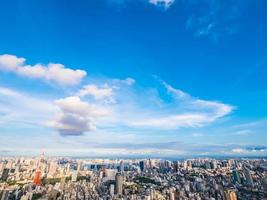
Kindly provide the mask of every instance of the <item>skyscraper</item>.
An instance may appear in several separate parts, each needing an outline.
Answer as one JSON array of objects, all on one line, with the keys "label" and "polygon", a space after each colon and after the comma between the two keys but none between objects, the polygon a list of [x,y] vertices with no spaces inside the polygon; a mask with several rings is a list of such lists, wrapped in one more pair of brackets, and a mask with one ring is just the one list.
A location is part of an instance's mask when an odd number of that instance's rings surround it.
[{"label": "skyscraper", "polygon": [[123,161],[120,161],[119,171],[122,173],[124,172],[124,166]]},{"label": "skyscraper", "polygon": [[173,165],[173,170],[176,174],[177,173],[179,169],[179,165],[178,161],[175,161]]},{"label": "skyscraper", "polygon": [[123,186],[123,176],[121,174],[117,174],[116,177],[116,194],[122,194]]},{"label": "skyscraper", "polygon": [[238,171],[239,170],[233,170],[232,174],[233,174],[234,181],[240,183],[241,183],[241,180],[240,175]]},{"label": "skyscraper", "polygon": [[9,175],[9,171],[11,171],[7,168],[4,168],[2,173],[1,180],[3,181],[7,181]]},{"label": "skyscraper", "polygon": [[111,184],[110,187],[110,195],[113,196],[114,194],[114,184]]},{"label": "skyscraper", "polygon": [[244,174],[246,181],[248,185],[253,185],[253,181],[250,171],[247,167],[244,167]]},{"label": "skyscraper", "polygon": [[169,199],[171,200],[175,200],[175,193],[174,188],[171,188],[169,192]]},{"label": "skyscraper", "polygon": [[140,161],[139,164],[140,170],[143,172],[145,168],[145,161]]},{"label": "skyscraper", "polygon": [[76,182],[77,180],[78,172],[77,171],[73,171],[71,176],[71,180],[72,182]]}]

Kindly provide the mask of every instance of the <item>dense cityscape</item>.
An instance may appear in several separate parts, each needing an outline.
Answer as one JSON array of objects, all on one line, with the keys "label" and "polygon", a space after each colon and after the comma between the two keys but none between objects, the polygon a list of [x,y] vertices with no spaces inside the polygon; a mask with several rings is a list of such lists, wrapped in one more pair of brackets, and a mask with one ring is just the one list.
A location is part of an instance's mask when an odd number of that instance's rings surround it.
[{"label": "dense cityscape", "polygon": [[208,159],[208,158],[180,160],[173,161],[160,159],[90,159],[56,158],[42,156],[32,158],[20,157],[4,157],[0,158],[0,200],[14,200],[19,199],[23,200],[40,199],[68,200],[73,199],[112,200],[188,200],[215,199],[219,200],[254,199],[263,199],[267,198],[267,159]]},{"label": "dense cityscape", "polygon": [[46,0],[0,0],[0,200],[267,200],[267,0]]}]

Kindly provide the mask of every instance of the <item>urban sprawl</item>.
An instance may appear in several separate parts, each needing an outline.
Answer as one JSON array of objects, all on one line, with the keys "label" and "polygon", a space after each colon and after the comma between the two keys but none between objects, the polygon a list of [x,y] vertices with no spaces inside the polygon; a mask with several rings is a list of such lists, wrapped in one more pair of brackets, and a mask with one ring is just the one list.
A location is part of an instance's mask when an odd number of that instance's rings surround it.
[{"label": "urban sprawl", "polygon": [[203,200],[246,200],[267,199],[267,159],[261,159],[192,159],[175,161],[171,161],[163,159],[83,159],[46,157],[42,156],[32,158],[20,157],[0,157],[0,200],[15,200],[19,199],[24,200],[40,199],[57,200],[74,200],[78,199],[85,200]]}]

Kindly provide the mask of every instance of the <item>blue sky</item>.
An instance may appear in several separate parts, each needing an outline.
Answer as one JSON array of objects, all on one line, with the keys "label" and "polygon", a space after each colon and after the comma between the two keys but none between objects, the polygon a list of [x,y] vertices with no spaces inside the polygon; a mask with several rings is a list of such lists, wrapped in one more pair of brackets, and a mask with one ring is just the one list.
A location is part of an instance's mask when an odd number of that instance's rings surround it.
[{"label": "blue sky", "polygon": [[0,4],[0,149],[1,155],[36,155],[43,151],[49,155],[116,156],[158,156],[163,157],[228,155],[233,156],[267,155],[267,105],[267,38],[267,2],[263,0],[217,0],[103,0],[93,1],[89,0],[71,1],[45,0],[47,1],[21,0],[10,1],[2,0]]}]

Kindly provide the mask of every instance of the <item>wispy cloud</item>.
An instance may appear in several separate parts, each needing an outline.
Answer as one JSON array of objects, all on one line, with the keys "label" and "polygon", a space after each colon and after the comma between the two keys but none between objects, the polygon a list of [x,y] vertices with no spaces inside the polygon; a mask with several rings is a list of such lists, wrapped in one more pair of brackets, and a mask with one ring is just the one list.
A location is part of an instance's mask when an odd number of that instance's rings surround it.
[{"label": "wispy cloud", "polygon": [[[48,99],[41,98],[34,94],[28,93],[28,94],[4,87],[0,87],[0,123],[1,127],[9,126],[19,129],[25,125],[46,128],[52,133],[57,132],[60,134],[55,134],[46,145],[51,149],[59,146],[59,153],[63,149],[69,148],[70,145],[78,149],[82,146],[88,149],[92,154],[99,155],[109,154],[112,149],[113,155],[163,155],[167,156],[174,155],[189,155],[192,149],[197,149],[204,154],[214,151],[198,145],[190,145],[188,150],[184,144],[160,142],[156,143],[156,139],[150,143],[142,144],[140,141],[146,140],[157,132],[173,132],[183,128],[190,129],[196,133],[196,128],[207,126],[228,115],[234,110],[234,106],[217,101],[198,98],[180,89],[176,88],[164,81],[156,77],[150,80],[154,85],[145,87],[141,85],[135,80],[129,77],[125,79],[104,78],[87,79],[87,84],[79,87],[81,89],[73,88],[66,96],[65,92],[59,93],[53,97],[49,95]],[[18,73],[25,68],[31,68],[39,70],[39,65],[35,65],[31,66],[25,65],[25,59],[14,56],[2,56],[1,64],[2,70],[10,71]],[[49,66],[41,66],[40,70],[48,70],[44,72],[49,74]],[[230,152],[234,149],[244,148],[239,146],[235,146],[226,150]],[[1,136],[4,140],[8,140],[12,143],[12,139]],[[127,141],[133,141],[134,149]],[[40,79],[45,79],[46,76],[41,76]],[[60,137],[70,135],[75,137]],[[145,132],[146,136],[141,137]],[[13,145],[17,146],[18,141]],[[36,137],[37,144],[39,138]],[[223,147],[219,150],[224,151]],[[200,135],[192,135],[196,137]],[[4,145],[7,147],[11,145]]]},{"label": "wispy cloud", "polygon": [[119,83],[125,84],[130,86],[135,84],[136,81],[134,81],[136,80],[130,77],[128,77],[124,79],[113,79],[112,82],[116,84]]},{"label": "wispy cloud", "polygon": [[127,3],[132,2],[130,1],[134,2],[136,1],[140,3],[151,4],[155,6],[155,7],[164,8],[162,9],[167,9],[176,1],[174,0],[108,0],[108,2],[121,6],[126,4]]},{"label": "wispy cloud", "polygon": [[196,98],[181,90],[174,88],[165,82],[161,81],[163,85],[167,91],[174,99],[173,103],[169,110],[159,110],[159,112],[151,112],[151,116],[147,116],[131,123],[131,125],[138,126],[163,129],[176,129],[182,127],[200,127],[208,124],[218,119],[231,113],[234,108],[233,106],[214,101],[209,101]]},{"label": "wispy cloud", "polygon": [[[215,101],[210,101],[196,98],[185,92],[175,88],[163,81],[159,80],[158,88],[144,88],[139,85],[134,85],[135,80],[131,78],[123,79],[108,79],[108,78],[98,83],[91,83],[84,86],[70,96],[60,98],[55,100],[51,99],[48,101],[40,100],[31,96],[30,94],[24,94],[2,87],[0,93],[3,97],[1,101],[0,111],[2,119],[19,120],[31,122],[36,121],[33,115],[40,116],[38,122],[43,125],[48,125],[56,130],[62,135],[82,135],[83,133],[96,131],[96,129],[103,130],[108,128],[113,130],[118,129],[125,131],[136,130],[153,130],[157,131],[162,130],[176,130],[180,128],[194,128],[206,126],[231,113],[234,107],[230,105]],[[23,59],[11,59],[7,66],[11,67],[19,65],[13,63],[24,63]],[[167,101],[160,97],[158,90],[163,90],[169,100]],[[29,115],[29,120],[24,116]],[[41,111],[44,114],[40,115]]]},{"label": "wispy cloud", "polygon": [[253,134],[254,132],[251,130],[239,130],[237,131],[232,133],[233,135],[244,136],[248,136]]},{"label": "wispy cloud", "polygon": [[4,87],[0,87],[0,112],[2,113],[0,116],[0,124],[4,124],[4,125],[13,127],[16,126],[20,126],[23,124],[28,124],[38,126],[45,126],[46,120],[50,119],[51,113],[55,113],[56,109],[51,100],[46,100],[26,94],[19,92],[15,90]]},{"label": "wispy cloud", "polygon": [[153,4],[153,5],[162,7],[166,9],[170,7],[174,2],[176,0],[149,0],[149,3]]},{"label": "wispy cloud", "polygon": [[[63,113],[56,119],[57,123],[53,125],[62,132],[63,128],[76,134],[80,134],[87,131],[91,131],[97,128],[101,129],[107,127],[113,128],[117,129],[123,127],[124,130],[130,130],[137,129],[141,130],[145,129],[158,130],[175,130],[179,128],[193,128],[205,126],[231,113],[234,107],[229,105],[214,101],[209,101],[196,98],[181,90],[174,88],[162,80],[160,87],[164,87],[166,95],[171,97],[171,101],[166,102],[158,96],[151,97],[151,95],[157,95],[157,93],[151,93],[147,96],[149,89],[136,90],[134,87],[125,87],[112,80],[106,80],[110,85],[113,81],[114,85],[105,88],[101,88],[97,86],[86,86],[77,94],[84,94],[79,97],[86,97],[85,94],[94,96],[94,99],[86,98],[82,100],[77,96],[70,97],[56,101],[57,107],[58,105]],[[102,110],[109,114],[104,117],[95,117],[92,110]],[[106,102],[106,98],[111,98],[112,97],[113,101]],[[67,120],[65,116],[71,117],[71,120]],[[80,122],[75,125],[74,126],[75,122]],[[112,88],[116,88],[116,90],[112,90]],[[77,127],[85,127],[81,129]],[[159,104],[155,102],[162,102]],[[94,125],[92,127],[92,120]]]},{"label": "wispy cloud", "polygon": [[227,1],[213,1],[215,0],[195,1],[190,0],[188,1],[183,1],[182,5],[190,11],[192,11],[186,22],[186,29],[194,32],[195,37],[208,37],[214,41],[216,41],[224,35],[229,35],[233,34],[238,31],[239,25],[237,19],[241,16],[242,10],[242,5],[240,5],[242,1],[238,1],[234,3]]},{"label": "wispy cloud", "polygon": [[4,54],[5,55],[0,55],[0,70],[10,72],[12,72],[20,76],[37,79],[42,79],[49,82],[55,83],[61,85],[75,85],[79,84],[82,79],[86,76],[86,72],[82,70],[76,69],[78,70],[72,70],[74,69],[67,68],[63,65],[62,64],[50,63],[46,65],[38,63],[39,64],[32,65],[28,65],[25,63],[26,59],[24,58],[20,58],[14,55]]},{"label": "wispy cloud", "polygon": [[[104,107],[99,104],[90,103],[75,96],[58,99],[54,103],[50,100],[44,100],[4,87],[0,87],[0,110],[5,114],[0,116],[1,125],[11,124],[19,127],[23,124],[32,123],[36,126],[45,126],[44,122],[51,118],[53,114],[58,114],[51,125],[63,135],[70,134],[79,135],[79,137],[64,137],[54,138],[55,136],[45,139],[47,144],[39,144],[41,140],[38,133],[30,139],[35,144],[29,148],[25,145],[19,146],[19,140],[15,140],[6,136],[2,136],[0,152],[3,155],[15,155],[22,151],[27,155],[38,154],[41,146],[47,154],[54,155],[73,155],[110,156],[122,156],[132,157],[153,156],[157,157],[198,156],[212,156],[216,155],[231,156],[266,156],[267,152],[266,146],[249,145],[241,144],[202,144],[191,142],[191,143],[179,141],[164,142],[159,140],[146,141],[142,136],[138,135],[139,131],[135,126],[123,128],[123,123],[128,123],[135,120],[145,114],[155,111],[150,108],[143,108],[144,113],[139,113],[135,106],[131,109],[125,111],[129,113],[130,117],[123,112],[121,116],[116,115],[114,106],[123,110],[124,103],[121,105],[115,104],[109,104]],[[180,95],[180,92],[176,94],[176,89],[165,83],[168,88],[171,89],[169,94],[177,99],[185,101],[182,107],[185,108],[188,102],[190,106],[195,100],[192,96],[184,92],[187,95]],[[250,127],[254,127],[264,123],[249,123],[234,127],[233,130],[238,130]],[[109,130],[105,131],[105,126],[110,123],[118,128],[116,133]],[[203,106],[208,110],[214,105],[205,102]],[[156,115],[170,113],[159,109],[158,109]],[[200,134],[195,132],[192,136],[195,137],[205,136],[204,132]],[[151,125],[152,132],[159,127]],[[81,135],[85,132],[92,132],[89,134]],[[138,102],[139,106],[143,106],[142,102]],[[117,98],[122,99],[119,96],[124,94],[116,95]],[[247,131],[240,131],[241,135]],[[202,107],[198,112],[203,112]],[[137,93],[138,97],[140,98],[140,93]],[[8,145],[4,145],[3,142],[8,143]],[[113,122],[111,118],[116,118]],[[134,89],[131,87],[126,90]],[[120,124],[118,121],[124,121]],[[21,138],[25,137],[21,134]],[[188,119],[183,120],[188,121]]]},{"label": "wispy cloud", "polygon": [[[209,38],[214,42],[218,41],[222,37],[232,35],[238,32],[241,27],[240,19],[245,9],[245,5],[246,5],[248,1],[212,0],[155,0],[139,0],[138,3],[148,3],[154,5],[155,7],[162,8],[166,11],[172,6],[176,4],[175,6],[180,8],[185,9],[188,14],[185,22],[185,26],[186,30],[192,32],[194,36],[198,38],[203,37]],[[131,0],[110,0],[110,1],[119,5],[123,5],[127,3],[131,2]]]},{"label": "wispy cloud", "polygon": [[229,153],[240,155],[262,155],[266,156],[267,154],[267,147],[265,146],[247,146],[249,147],[244,147],[236,148],[232,149]]},{"label": "wispy cloud", "polygon": [[[187,157],[189,158],[194,157],[198,157],[229,156],[267,156],[267,146],[252,146],[236,144],[204,144],[188,143],[177,141],[172,142],[163,142],[155,143],[151,142],[135,143],[135,142],[96,144],[92,145],[85,142],[75,143],[76,142],[71,142],[72,149],[68,144],[64,146],[58,147],[43,148],[42,150],[48,155],[56,155],[63,156],[61,155],[92,156],[103,156],[108,157],[112,156],[117,157],[158,157],[162,158],[166,157],[170,158]],[[0,155],[15,155],[21,152],[21,149],[15,148],[3,148],[3,146],[0,150]],[[38,154],[39,152],[36,148],[28,147],[24,147],[23,151],[25,155]]]}]

